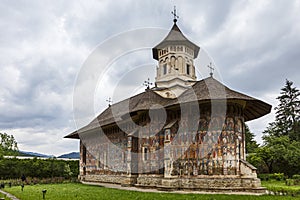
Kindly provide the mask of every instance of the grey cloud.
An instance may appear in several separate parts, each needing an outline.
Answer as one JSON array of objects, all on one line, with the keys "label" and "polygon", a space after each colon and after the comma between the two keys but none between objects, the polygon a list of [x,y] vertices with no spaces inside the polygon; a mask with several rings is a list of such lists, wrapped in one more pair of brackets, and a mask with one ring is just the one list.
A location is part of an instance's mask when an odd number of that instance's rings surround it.
[{"label": "grey cloud", "polygon": [[[11,132],[7,133],[18,135],[17,139],[25,150],[35,149],[44,152],[56,148],[55,152],[74,151],[78,150],[78,143],[60,138],[75,129],[72,114],[72,93],[77,74],[88,55],[98,44],[103,42],[108,38],[119,33],[137,28],[150,27],[160,27],[168,29],[172,26],[172,16],[173,2],[148,0],[144,1],[100,1],[78,2],[62,1],[57,2],[49,1],[2,1],[0,8],[0,71],[0,105],[1,113],[0,128]],[[186,36],[208,52],[216,64],[224,83],[233,89],[261,98],[278,93],[286,77],[294,81],[296,86],[300,87],[299,66],[300,30],[298,10],[300,6],[298,1],[233,1],[198,1],[194,0],[187,2],[175,2],[179,16],[178,24]],[[150,49],[149,52],[142,51],[135,53],[131,53],[115,62],[116,69],[121,66],[123,70],[116,70],[109,75],[106,88],[110,86],[119,81],[117,101],[128,95],[121,91],[136,91],[147,76],[154,81],[154,76],[156,61],[152,60]],[[106,99],[111,96],[110,91],[97,91],[97,113],[106,108],[107,104]],[[253,129],[259,134],[272,117],[268,117],[258,122],[250,123]],[[150,66],[144,72],[141,68],[133,70],[133,66],[139,66],[147,63],[154,63],[153,72]],[[121,49],[127,48],[133,40],[112,45],[119,45]],[[209,75],[205,69],[206,60],[201,68],[204,78]],[[52,135],[56,140],[41,141],[47,136]],[[163,36],[157,41],[152,38],[143,38],[152,41],[154,46]],[[114,52],[107,51],[103,56],[107,56]],[[32,140],[26,140],[31,134]]]}]

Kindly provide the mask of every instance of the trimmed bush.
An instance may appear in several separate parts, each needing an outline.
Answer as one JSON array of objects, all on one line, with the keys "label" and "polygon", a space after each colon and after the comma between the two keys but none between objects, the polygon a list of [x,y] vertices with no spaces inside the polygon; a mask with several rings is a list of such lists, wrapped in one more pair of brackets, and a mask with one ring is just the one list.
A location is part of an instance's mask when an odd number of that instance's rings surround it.
[{"label": "trimmed bush", "polygon": [[285,178],[284,173],[275,173],[273,174],[258,174],[258,178],[259,178],[264,181],[275,180],[280,181],[285,180],[286,176]]},{"label": "trimmed bush", "polygon": [[300,175],[298,174],[296,174],[292,176],[292,179],[300,179]]},{"label": "trimmed bush", "polygon": [[286,179],[286,182],[285,182],[287,186],[291,186],[294,185],[294,180],[292,179]]},{"label": "trimmed bush", "polygon": [[270,177],[270,174],[258,174],[258,178],[259,178],[263,181],[269,181]]},{"label": "trimmed bush", "polygon": [[272,179],[274,179],[278,181],[280,181],[284,180],[284,173],[275,173],[272,175]]}]

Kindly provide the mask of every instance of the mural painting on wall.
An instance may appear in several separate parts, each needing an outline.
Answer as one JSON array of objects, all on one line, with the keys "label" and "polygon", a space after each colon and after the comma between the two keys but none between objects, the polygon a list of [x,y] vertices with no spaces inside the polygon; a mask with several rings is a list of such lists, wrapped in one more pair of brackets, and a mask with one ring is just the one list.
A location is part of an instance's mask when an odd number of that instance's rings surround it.
[{"label": "mural painting on wall", "polygon": [[106,143],[102,143],[95,141],[97,140],[91,142],[96,143],[92,145],[88,145],[87,154],[86,168],[87,174],[118,174],[127,172],[127,158],[126,151],[128,142],[126,138],[123,133],[118,130],[114,131],[116,132],[106,134],[107,139],[108,139]]},{"label": "mural painting on wall", "polygon": [[[195,138],[191,139],[188,136],[193,135],[188,132],[178,133],[180,136],[172,146],[172,151],[173,165],[171,174],[174,176],[220,175],[236,175],[238,172],[238,162],[242,148],[242,128],[243,120],[239,117],[234,118],[234,117],[227,116],[225,120],[221,117],[216,116],[211,118],[207,117],[201,117],[199,120],[199,126]],[[186,120],[181,121],[183,127],[185,126]],[[190,143],[185,143],[188,141],[193,141]]]},{"label": "mural painting on wall", "polygon": [[[101,144],[101,148],[94,144],[95,149],[103,149],[98,152],[97,162],[92,162],[93,158],[89,158],[86,165],[90,174],[113,173],[128,173],[134,170],[143,173],[148,173],[161,174],[164,169],[164,160],[167,156],[169,160],[169,174],[173,176],[187,176],[210,175],[234,175],[238,174],[239,159],[243,153],[243,118],[239,115],[229,115],[225,118],[220,116],[211,116],[207,112],[199,118],[196,130],[191,129],[188,115],[181,117],[181,119],[168,124],[166,129],[161,129],[165,124],[161,124],[158,118],[152,122],[151,126],[148,125],[149,121],[145,123],[143,127],[136,132],[139,136],[134,144],[132,135],[127,135],[119,129],[113,131],[106,134],[109,140],[106,144]],[[132,151],[140,154],[137,161],[132,162]],[[164,143],[170,141],[170,149],[164,148]]]},{"label": "mural painting on wall", "polygon": [[[149,129],[154,131],[152,132],[146,129],[142,129],[145,133],[141,135],[146,135],[146,137],[142,138],[139,139],[139,152],[142,156],[139,162],[139,172],[143,173],[160,174],[163,167],[163,163],[164,157],[162,149],[163,149],[164,142],[164,138],[165,136],[162,130],[158,129],[159,126],[163,126],[158,123],[153,122],[159,125],[155,126],[152,125],[151,129]],[[146,125],[145,127],[150,127]]]}]

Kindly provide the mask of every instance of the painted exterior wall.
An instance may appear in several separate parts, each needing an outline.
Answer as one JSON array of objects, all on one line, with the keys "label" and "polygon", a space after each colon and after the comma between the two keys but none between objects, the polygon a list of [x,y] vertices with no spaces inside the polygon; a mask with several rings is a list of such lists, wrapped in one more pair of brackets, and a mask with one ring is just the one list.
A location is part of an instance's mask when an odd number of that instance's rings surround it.
[{"label": "painted exterior wall", "polygon": [[[256,177],[255,168],[247,166],[244,161],[242,165],[240,161],[245,159],[245,143],[243,110],[242,105],[235,103],[227,103],[225,117],[222,112],[211,114],[212,109],[209,103],[200,105],[200,116],[196,119],[192,116],[194,108],[186,106],[185,110],[189,109],[189,113],[180,114],[180,107],[177,108],[167,109],[167,118],[166,123],[161,123],[159,112],[152,114],[151,122],[146,112],[139,115],[134,122],[144,128],[133,130],[124,123],[122,126],[123,130],[115,125],[103,130],[108,139],[108,143],[99,145],[96,141],[94,146],[85,146],[81,141],[80,148],[81,157],[80,164],[80,176],[81,180],[117,183],[127,185],[153,186],[154,187],[165,184],[169,187],[171,179],[173,182],[170,187],[178,187],[179,182],[186,179],[195,181],[204,185],[202,178],[210,182],[212,178],[222,182],[220,178],[226,178],[235,179],[235,183],[236,187],[242,187],[242,183],[241,179],[244,176],[250,180],[250,186],[260,187],[260,181]],[[125,134],[125,132],[130,132],[133,134]]]}]

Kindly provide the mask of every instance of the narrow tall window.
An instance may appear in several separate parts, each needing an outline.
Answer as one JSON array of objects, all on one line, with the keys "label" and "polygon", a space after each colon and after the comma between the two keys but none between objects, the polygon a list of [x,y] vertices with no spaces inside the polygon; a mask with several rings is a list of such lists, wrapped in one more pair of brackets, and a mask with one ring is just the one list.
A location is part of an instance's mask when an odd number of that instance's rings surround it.
[{"label": "narrow tall window", "polygon": [[163,74],[165,75],[167,72],[167,64],[164,64],[163,67]]},{"label": "narrow tall window", "polygon": [[87,151],[86,153],[86,148],[83,144],[82,153],[82,161],[85,165],[86,163],[86,157]]},{"label": "narrow tall window", "polygon": [[86,175],[86,155],[87,157],[86,153],[87,155],[86,148],[81,142],[82,148],[82,162],[83,166],[82,171],[83,169],[83,175]]},{"label": "narrow tall window", "polygon": [[187,75],[190,75],[190,65],[188,63],[186,66],[186,71]]},{"label": "narrow tall window", "polygon": [[122,157],[123,163],[126,163],[126,155],[124,151],[122,153]]},{"label": "narrow tall window", "polygon": [[146,161],[148,160],[148,156],[147,153],[148,155],[148,151],[147,147],[144,147],[143,150],[143,160]]}]

